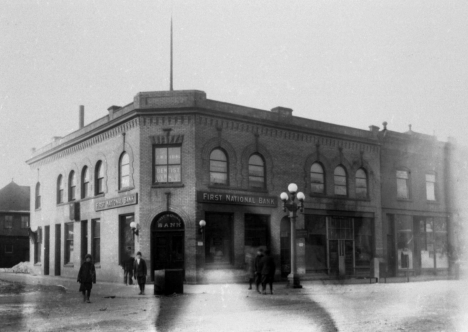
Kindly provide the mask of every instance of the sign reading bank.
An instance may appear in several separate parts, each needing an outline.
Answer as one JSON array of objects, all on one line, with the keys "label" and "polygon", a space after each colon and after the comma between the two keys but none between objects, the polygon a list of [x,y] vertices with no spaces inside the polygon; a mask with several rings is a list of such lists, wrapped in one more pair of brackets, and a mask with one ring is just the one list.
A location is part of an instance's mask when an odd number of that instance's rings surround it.
[{"label": "sign reading bank", "polygon": [[228,204],[245,205],[249,205],[263,207],[277,207],[277,198],[272,196],[263,196],[243,195],[239,194],[219,193],[214,193],[198,191],[197,194],[197,201],[201,203],[213,203]]}]

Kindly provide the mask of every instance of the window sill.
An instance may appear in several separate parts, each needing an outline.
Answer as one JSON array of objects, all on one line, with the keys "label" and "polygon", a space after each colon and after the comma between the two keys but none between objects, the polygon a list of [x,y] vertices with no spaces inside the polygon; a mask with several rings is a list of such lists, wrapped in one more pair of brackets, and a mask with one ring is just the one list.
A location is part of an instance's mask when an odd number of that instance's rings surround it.
[{"label": "window sill", "polygon": [[181,188],[186,186],[182,183],[168,183],[166,184],[152,184],[151,188]]},{"label": "window sill", "polygon": [[119,190],[118,189],[118,193],[121,193],[133,190],[134,189],[136,188],[134,187],[125,187],[127,188],[123,188]]},{"label": "window sill", "polygon": [[84,202],[92,199],[95,197],[91,197],[87,196],[88,197],[85,197],[79,200],[78,202]]},{"label": "window sill", "polygon": [[37,208],[36,207],[35,211],[41,211],[41,207]]},{"label": "window sill", "polygon": [[207,186],[210,189],[233,189],[230,185],[226,184],[228,185],[220,184],[211,184]]},{"label": "window sill", "polygon": [[98,198],[106,196],[105,195],[105,193],[101,193],[97,194],[93,197],[91,198]]},{"label": "window sill", "polygon": [[427,204],[438,205],[440,204],[438,201],[434,200],[427,200],[426,202]]},{"label": "window sill", "polygon": [[407,202],[411,203],[414,201],[411,199],[397,198],[397,201],[400,202]]},{"label": "window sill", "polygon": [[62,203],[57,203],[56,207],[57,205],[57,207],[62,206],[68,205],[70,203],[66,202],[60,202]]},{"label": "window sill", "polygon": [[68,263],[64,264],[64,267],[67,268],[73,268],[74,266],[74,264],[72,263]]}]

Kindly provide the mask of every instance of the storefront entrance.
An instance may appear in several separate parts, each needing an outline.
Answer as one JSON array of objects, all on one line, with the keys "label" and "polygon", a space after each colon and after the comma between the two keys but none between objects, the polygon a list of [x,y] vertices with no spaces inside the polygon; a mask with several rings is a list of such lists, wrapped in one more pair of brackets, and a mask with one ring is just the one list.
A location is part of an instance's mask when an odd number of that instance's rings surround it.
[{"label": "storefront entrance", "polygon": [[169,269],[180,269],[184,270],[184,224],[181,218],[174,213],[168,212],[169,213],[160,214],[153,220],[151,228],[151,246],[152,250],[151,255],[151,260],[152,264],[151,275],[152,280],[154,280],[154,270]]}]

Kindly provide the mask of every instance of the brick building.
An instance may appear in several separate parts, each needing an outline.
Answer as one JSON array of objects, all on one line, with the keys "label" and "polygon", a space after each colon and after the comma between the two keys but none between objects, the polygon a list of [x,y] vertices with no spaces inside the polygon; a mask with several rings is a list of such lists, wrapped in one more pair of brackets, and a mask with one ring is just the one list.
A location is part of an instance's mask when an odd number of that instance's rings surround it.
[{"label": "brick building", "polygon": [[23,261],[29,261],[29,219],[30,213],[29,209],[30,201],[30,187],[26,186],[21,186],[12,181],[0,190],[0,268],[6,268],[11,267]]},{"label": "brick building", "polygon": [[[110,106],[108,115],[84,127],[82,120],[78,130],[36,151],[28,161],[35,176],[31,201],[33,237],[31,259],[42,266],[44,274],[76,276],[85,253],[93,253],[100,280],[119,281],[122,275],[122,262],[131,253],[141,250],[150,264],[150,271],[163,268],[183,268],[187,282],[206,282],[245,277],[247,257],[259,246],[270,247],[278,266],[278,276],[289,274],[290,223],[282,210],[279,194],[293,181],[306,196],[304,213],[297,220],[297,242],[298,272],[309,277],[368,276],[372,259],[377,257],[383,269],[394,275],[406,273],[448,273],[450,265],[448,250],[450,223],[445,184],[448,176],[446,169],[447,143],[437,141],[434,137],[411,132],[399,133],[373,126],[367,131],[293,116],[291,109],[280,107],[267,111],[207,99],[204,91],[190,91],[144,92],[137,94],[131,104],[123,107]],[[206,227],[201,231],[199,220],[206,220]]]}]

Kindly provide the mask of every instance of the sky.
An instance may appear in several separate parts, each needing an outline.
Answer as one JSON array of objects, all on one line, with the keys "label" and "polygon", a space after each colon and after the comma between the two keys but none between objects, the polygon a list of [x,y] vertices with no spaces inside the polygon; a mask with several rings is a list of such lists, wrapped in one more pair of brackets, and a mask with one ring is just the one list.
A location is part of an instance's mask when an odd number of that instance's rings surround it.
[{"label": "sky", "polygon": [[0,2],[0,189],[12,180],[19,184],[27,185],[33,173],[25,161],[30,157],[32,147],[38,148],[51,142],[53,136],[64,136],[78,129],[78,105],[85,105],[85,125],[105,115],[110,105],[123,106],[133,101],[133,97],[140,91],[161,91],[169,89],[170,19],[174,21],[174,90],[196,89],[206,91],[207,98],[267,110],[280,106],[292,108],[294,115],[367,130],[370,125],[382,126],[382,122],[387,121],[389,130],[404,132],[410,123],[414,131],[437,136],[442,141],[453,135],[461,144],[468,141],[468,104],[468,1],[286,1],[279,0],[257,1],[176,1],[122,1],[118,0],[40,1],[4,0]]}]

